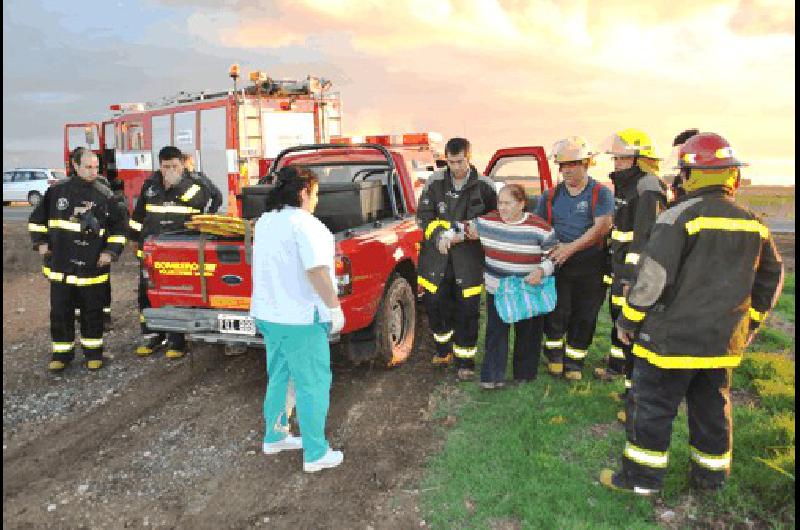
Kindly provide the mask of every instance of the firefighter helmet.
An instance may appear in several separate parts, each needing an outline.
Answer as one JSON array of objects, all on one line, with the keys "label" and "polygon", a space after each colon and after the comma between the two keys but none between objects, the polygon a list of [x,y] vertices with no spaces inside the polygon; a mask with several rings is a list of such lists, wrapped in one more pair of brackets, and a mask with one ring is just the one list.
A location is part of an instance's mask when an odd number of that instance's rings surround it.
[{"label": "firefighter helmet", "polygon": [[598,153],[593,150],[585,139],[579,136],[572,136],[556,141],[552,148],[551,157],[557,164],[583,160],[590,160]]},{"label": "firefighter helmet", "polygon": [[745,166],[746,164],[737,159],[728,141],[718,134],[712,133],[700,133],[687,140],[680,150],[678,163],[680,168],[699,169],[714,169]]},{"label": "firefighter helmet", "polygon": [[660,160],[649,136],[644,132],[638,129],[629,128],[624,130],[616,132],[607,142],[608,148],[605,152],[616,157],[633,157],[637,156],[651,159]]}]

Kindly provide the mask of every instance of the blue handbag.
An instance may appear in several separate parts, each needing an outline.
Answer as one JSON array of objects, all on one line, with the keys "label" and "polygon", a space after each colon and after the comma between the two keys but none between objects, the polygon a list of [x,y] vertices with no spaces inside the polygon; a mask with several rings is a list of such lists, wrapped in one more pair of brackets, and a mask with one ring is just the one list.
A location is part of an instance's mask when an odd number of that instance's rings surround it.
[{"label": "blue handbag", "polygon": [[501,319],[506,323],[512,323],[549,313],[555,308],[557,299],[554,276],[546,276],[539,285],[532,285],[524,281],[524,277],[514,276],[500,278],[498,287],[494,295],[494,305]]}]

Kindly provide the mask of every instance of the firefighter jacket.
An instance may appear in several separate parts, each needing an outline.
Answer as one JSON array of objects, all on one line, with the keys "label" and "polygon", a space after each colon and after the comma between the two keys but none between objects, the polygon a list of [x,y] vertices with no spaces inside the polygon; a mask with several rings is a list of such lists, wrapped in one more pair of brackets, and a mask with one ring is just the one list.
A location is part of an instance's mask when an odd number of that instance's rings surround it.
[{"label": "firefighter jacket", "polygon": [[721,186],[704,188],[685,195],[658,217],[641,257],[636,277],[622,309],[619,328],[637,331],[632,352],[662,369],[704,369],[736,367],[741,361],[741,355],[750,335],[774,305],[780,292],[783,276],[783,265],[769,231],[753,213],[735,203],[732,196]]},{"label": "firefighter jacket", "polygon": [[446,272],[448,260],[452,259],[456,283],[462,291],[464,297],[479,295],[482,291],[484,256],[480,242],[476,240],[469,240],[453,245],[447,255],[442,255],[437,248],[438,238],[448,229],[458,230],[456,223],[474,219],[489,212],[497,209],[497,194],[492,180],[479,174],[473,166],[460,191],[454,189],[449,169],[433,173],[429,178],[420,197],[417,213],[417,221],[424,234],[419,259],[419,284],[429,292],[435,293]]},{"label": "firefighter jacket", "polygon": [[202,186],[210,202],[205,210],[206,213],[216,213],[223,202],[223,197],[220,190],[208,177],[205,173],[196,171],[189,172],[188,170],[184,170],[190,177]]},{"label": "firefighter jacket", "polygon": [[620,171],[615,171],[610,174],[615,190],[615,210],[612,230],[610,236],[610,245],[613,279],[612,293],[622,293],[621,286],[632,282],[636,265],[639,261],[641,253],[649,237],[657,216],[666,208],[666,186],[657,176],[643,171],[636,165],[631,168]]},{"label": "firefighter jacket", "polygon": [[201,185],[185,173],[177,184],[166,190],[160,170],[156,172],[143,183],[140,194],[129,223],[130,237],[138,242],[137,257],[141,257],[143,243],[148,236],[185,228],[185,222],[189,220],[193,214],[200,214],[208,201],[208,196]]},{"label": "firefighter jacket", "polygon": [[119,207],[110,189],[99,181],[90,182],[74,176],[50,187],[29,217],[29,229],[35,250],[40,244],[47,244],[50,252],[45,259],[43,272],[51,281],[83,286],[105,283],[109,277],[109,266],[98,267],[97,262],[101,253],[106,252],[115,260],[120,256],[126,242],[125,232],[126,214]]}]

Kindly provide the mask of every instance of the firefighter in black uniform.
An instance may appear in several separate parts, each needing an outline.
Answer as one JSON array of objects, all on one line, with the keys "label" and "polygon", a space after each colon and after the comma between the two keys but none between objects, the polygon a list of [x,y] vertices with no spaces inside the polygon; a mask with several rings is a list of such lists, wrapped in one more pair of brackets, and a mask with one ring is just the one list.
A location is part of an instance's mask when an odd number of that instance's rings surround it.
[{"label": "firefighter in black uniform", "polygon": [[[615,189],[615,210],[610,242],[612,269],[612,280],[609,306],[612,322],[617,321],[628,290],[633,279],[635,267],[639,261],[641,252],[649,237],[657,216],[666,208],[666,185],[656,176],[659,161],[649,136],[637,129],[625,129],[613,135],[608,154],[612,155],[616,171],[609,173]],[[606,382],[624,374],[626,393],[631,384],[630,376],[633,363],[630,347],[621,342],[612,326],[610,350],[607,367],[597,367],[594,372],[596,377]],[[624,423],[626,414],[622,410],[617,416]]]},{"label": "firefighter in black uniform", "polygon": [[216,214],[223,202],[223,197],[219,188],[210,180],[206,174],[201,171],[196,171],[193,156],[189,153],[183,153],[183,159],[186,173],[194,180],[201,185],[209,198],[209,202],[204,209],[204,213]]},{"label": "firefighter in black uniform", "polygon": [[72,154],[76,175],[49,188],[41,202],[30,215],[29,226],[34,247],[44,258],[43,272],[51,281],[51,310],[52,360],[49,365],[50,371],[61,371],[73,360],[75,345],[75,309],[80,308],[81,346],[89,370],[101,369],[103,362],[103,307],[104,293],[108,283],[111,262],[117,260],[125,245],[125,215],[116,205],[111,190],[96,180],[99,166],[97,156],[87,149],[78,147]]},{"label": "firefighter in black uniform", "polygon": [[497,209],[497,194],[492,180],[479,174],[470,163],[471,147],[468,139],[452,138],[445,144],[446,169],[430,176],[420,198],[417,214],[417,221],[424,234],[419,259],[419,283],[425,291],[425,302],[437,351],[432,360],[434,364],[449,365],[455,355],[458,378],[466,381],[474,375],[474,359],[477,349],[480,304],[483,287],[483,251],[479,241],[466,238],[463,222]]},{"label": "firefighter in black uniform", "polygon": [[666,471],[672,424],[684,396],[687,401],[692,485],[702,490],[722,487],[731,467],[732,425],[730,394],[731,369],[741,362],[743,351],[781,292],[783,265],[767,227],[751,212],[735,203],[733,195],[740,178],[739,163],[726,140],[714,133],[701,133],[690,138],[679,151],[680,184],[685,193],[674,205],[659,216],[638,264],[637,276],[627,296],[617,327],[621,341],[633,344],[634,363],[633,384],[627,398],[627,439],[620,471],[602,470],[599,481],[608,487],[646,495],[659,492]]},{"label": "firefighter in black uniform", "polygon": [[[131,235],[138,243],[137,255],[141,260],[143,243],[148,236],[160,234],[167,231],[183,229],[185,223],[194,214],[200,214],[208,201],[208,196],[201,185],[195,182],[184,170],[182,152],[174,146],[165,146],[159,153],[160,169],[143,183],[139,197],[129,223]],[[164,333],[155,333],[148,329],[141,310],[150,306],[147,294],[147,280],[143,265],[140,268],[139,297],[140,320],[143,337],[136,351],[137,355],[148,356],[165,341]],[[169,333],[167,337],[167,349],[165,354],[166,358],[179,358],[185,355],[185,339],[182,334]]]}]

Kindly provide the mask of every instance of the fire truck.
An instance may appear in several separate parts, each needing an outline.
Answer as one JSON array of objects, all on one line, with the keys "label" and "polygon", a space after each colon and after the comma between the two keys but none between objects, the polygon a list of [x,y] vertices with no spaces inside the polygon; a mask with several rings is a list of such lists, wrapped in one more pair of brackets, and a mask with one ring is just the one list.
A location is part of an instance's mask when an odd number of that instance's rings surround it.
[{"label": "fire truck", "polygon": [[103,122],[66,123],[64,133],[64,162],[69,172],[69,151],[80,146],[88,147],[101,158],[101,172],[115,188],[123,191],[129,210],[133,209],[144,180],[158,167],[158,151],[166,145],[174,145],[183,152],[194,155],[196,170],[204,172],[223,192],[224,201],[220,211],[239,216],[239,207],[236,199],[242,188],[266,174],[271,160],[282,150],[293,145],[326,143],[341,134],[342,107],[339,93],[331,91],[331,81],[311,76],[300,80],[271,78],[261,71],[250,72],[248,86],[237,88],[239,65],[233,65],[229,73],[234,83],[233,90],[214,92],[184,92],[149,103],[124,103],[109,105],[114,116]]}]

